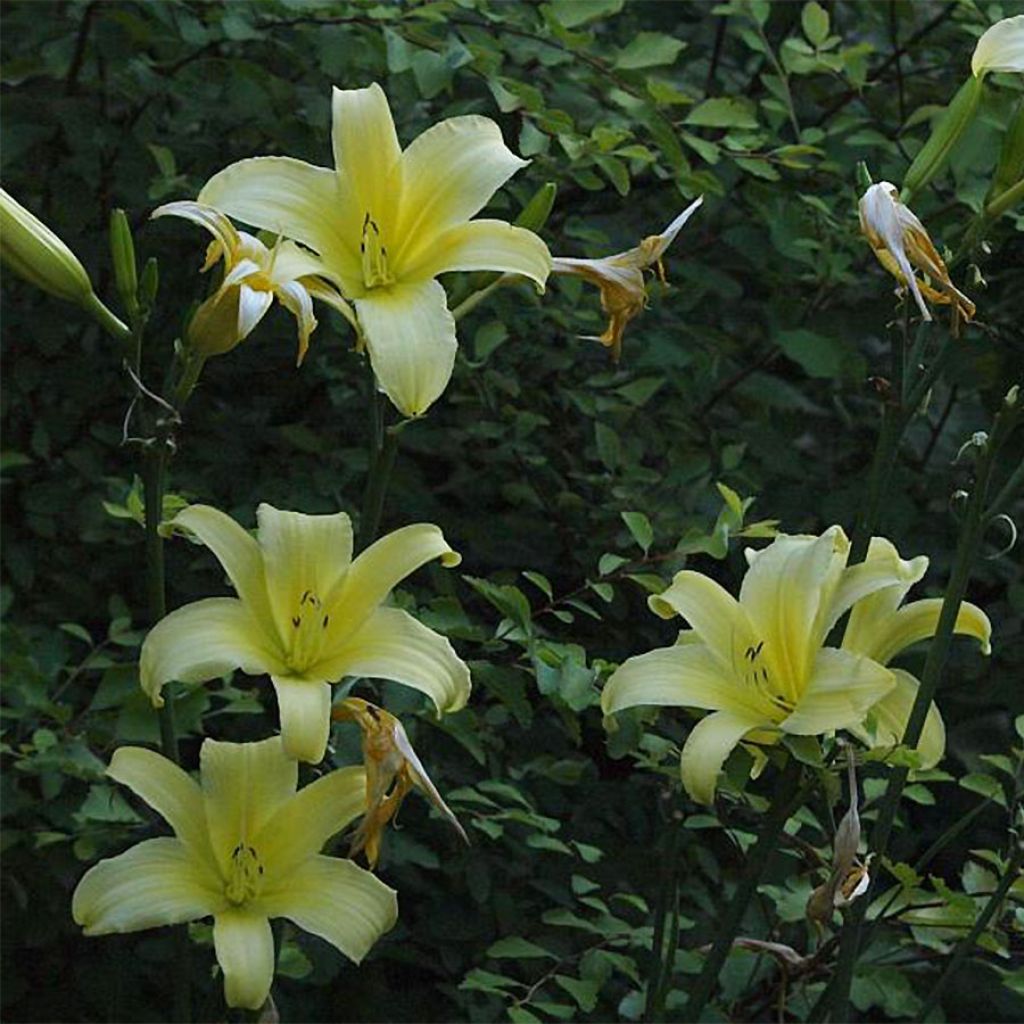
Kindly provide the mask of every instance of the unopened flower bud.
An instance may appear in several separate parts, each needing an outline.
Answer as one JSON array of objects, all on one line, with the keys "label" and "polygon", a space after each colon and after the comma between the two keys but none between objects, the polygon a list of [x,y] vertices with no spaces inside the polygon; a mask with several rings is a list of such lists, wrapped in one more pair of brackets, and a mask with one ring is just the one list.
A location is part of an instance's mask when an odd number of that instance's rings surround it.
[{"label": "unopened flower bud", "polygon": [[0,188],[0,258],[16,273],[40,289],[66,301],[85,305],[94,291],[89,277],[79,260],[63,241],[40,220],[20,204],[4,190]]}]

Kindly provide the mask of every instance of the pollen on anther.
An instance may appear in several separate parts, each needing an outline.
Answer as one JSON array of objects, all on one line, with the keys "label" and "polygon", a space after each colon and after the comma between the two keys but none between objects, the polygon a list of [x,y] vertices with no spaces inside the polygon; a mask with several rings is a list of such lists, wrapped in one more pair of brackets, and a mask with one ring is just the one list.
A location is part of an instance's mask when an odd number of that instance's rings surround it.
[{"label": "pollen on anther", "polygon": [[294,616],[291,621],[295,628],[299,628],[301,621],[300,617]]},{"label": "pollen on anther", "polygon": [[324,615],[322,624],[323,628],[327,628],[329,621],[329,615]]}]

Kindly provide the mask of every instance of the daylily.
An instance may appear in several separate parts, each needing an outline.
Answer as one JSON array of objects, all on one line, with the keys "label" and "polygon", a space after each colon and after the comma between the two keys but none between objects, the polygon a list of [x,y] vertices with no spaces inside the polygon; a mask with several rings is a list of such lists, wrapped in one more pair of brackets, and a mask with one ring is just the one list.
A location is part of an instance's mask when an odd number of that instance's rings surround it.
[{"label": "daylily", "polygon": [[198,224],[214,235],[200,272],[205,272],[224,259],[224,275],[221,285],[194,313],[187,334],[189,345],[206,357],[230,351],[249,335],[266,314],[275,298],[296,317],[298,329],[298,366],[308,350],[309,337],[318,324],[313,313],[312,297],[326,302],[354,322],[351,309],[333,287],[316,277],[322,268],[316,257],[290,240],[279,240],[272,250],[254,236],[237,230],[227,217],[212,207],[197,202],[181,201],[163,205],[153,212],[151,217],[178,216]]},{"label": "daylily", "polygon": [[[901,563],[904,568],[899,581],[865,596],[852,609],[842,642],[843,650],[867,657],[884,666],[909,646],[934,635],[942,606],[942,599],[925,599],[902,605],[909,589],[922,578],[929,564],[924,555],[903,563],[891,541],[875,536],[870,543],[865,565]],[[901,743],[907,722],[917,695],[919,681],[904,669],[894,669],[895,687],[871,708],[866,720],[849,727],[850,731],[868,745],[877,748],[893,747]],[[945,727],[934,700],[930,706],[917,748],[923,769],[935,767],[945,751]],[[954,626],[954,632],[977,638],[985,655],[990,653],[991,624],[986,614],[973,603],[962,602]]]},{"label": "daylily", "polygon": [[383,678],[403,683],[430,696],[439,713],[461,709],[470,694],[469,670],[445,639],[401,609],[382,606],[392,588],[415,569],[437,557],[447,566],[457,565],[461,557],[448,546],[438,526],[413,524],[384,536],[352,560],[352,526],[347,514],[307,515],[261,504],[257,511],[258,530],[256,539],[223,512],[198,504],[180,511],[172,522],[212,550],[239,596],[204,599],[175,610],[155,626],[142,645],[140,671],[141,685],[157,707],[164,703],[160,690],[167,681],[203,682],[238,668],[251,675],[269,673],[276,689],[285,754],[303,761],[318,763],[324,755],[330,724],[331,683],[349,675]]},{"label": "daylily", "polygon": [[[954,286],[945,263],[933,244],[924,226],[911,210],[899,200],[897,187],[885,181],[869,186],[858,204],[861,230],[882,266],[912,293],[924,320],[933,320],[924,297],[935,303],[952,305],[954,318],[971,319],[975,311],[975,304]],[[925,273],[930,281],[916,278],[914,266]]]},{"label": "daylily", "polygon": [[972,57],[972,71],[975,77],[981,77],[990,71],[1005,72],[1024,72],[1024,14],[1000,20],[988,28],[978,41]]},{"label": "daylily", "polygon": [[347,698],[334,707],[332,718],[336,721],[356,721],[362,732],[362,745],[366,775],[366,812],[355,833],[350,851],[352,857],[365,850],[368,862],[372,868],[377,864],[383,830],[396,815],[407,793],[413,788],[419,789],[468,845],[469,840],[460,824],[435,787],[410,742],[401,722],[387,711],[360,698]]},{"label": "daylily", "polygon": [[610,317],[606,330],[599,336],[587,336],[587,340],[596,340],[612,350],[612,358],[617,361],[621,353],[622,338],[626,325],[646,307],[648,302],[644,271],[654,266],[662,283],[666,282],[662,258],[665,252],[685,223],[702,203],[704,197],[699,197],[672,221],[662,233],[644,238],[637,247],[606,257],[595,259],[552,257],[552,272],[580,276],[600,287],[601,307]]},{"label": "daylily", "polygon": [[286,756],[278,737],[260,742],[241,744],[204,740],[200,756],[200,783],[163,756],[143,748],[124,747],[116,751],[106,774],[135,792],[170,824],[176,836],[147,839],[119,855],[99,862],[86,873],[73,892],[73,918],[90,935],[129,932],[212,917],[215,954],[223,972],[226,1000],[229,1006],[259,1009],[267,998],[274,975],[275,954],[269,919],[284,916],[302,929],[323,938],[357,963],[397,920],[396,893],[353,861],[318,854],[325,842],[364,810],[366,781],[360,766],[333,771],[297,792],[297,763]]},{"label": "daylily", "polygon": [[449,271],[494,270],[526,276],[542,290],[551,264],[546,246],[534,233],[499,220],[470,220],[525,162],[506,148],[495,122],[475,115],[451,118],[429,128],[402,152],[384,92],[377,84],[359,90],[333,90],[333,142],[335,169],[327,169],[282,156],[242,160],[217,173],[201,190],[198,200],[244,222],[298,241],[320,255],[319,274],[332,281],[353,304],[379,386],[405,416],[421,415],[443,391],[451,375],[456,351],[455,323],[436,275]]},{"label": "daylily", "polygon": [[850,544],[841,528],[834,526],[818,537],[780,535],[762,552],[747,551],[749,566],[737,601],[715,581],[695,571],[679,571],[667,591],[648,600],[653,612],[667,619],[679,613],[693,628],[682,633],[677,645],[627,659],[611,677],[602,694],[602,707],[606,716],[634,705],[685,706],[713,711],[693,728],[682,751],[681,770],[684,787],[694,799],[705,804],[713,801],[718,774],[729,753],[742,738],[772,742],[782,733],[816,735],[856,725],[895,684],[891,671],[855,652],[823,647],[827,634],[843,613],[868,594],[903,580],[904,564],[896,558],[845,568]]}]

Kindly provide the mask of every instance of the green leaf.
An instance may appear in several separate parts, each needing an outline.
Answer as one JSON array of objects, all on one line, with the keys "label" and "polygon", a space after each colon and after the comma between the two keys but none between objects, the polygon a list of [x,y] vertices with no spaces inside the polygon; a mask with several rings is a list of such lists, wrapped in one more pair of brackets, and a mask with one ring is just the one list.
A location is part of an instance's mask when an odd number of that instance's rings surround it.
[{"label": "green leaf", "polygon": [[801,328],[776,332],[775,337],[784,354],[802,367],[810,377],[833,379],[840,377],[844,353],[841,344],[832,338]]},{"label": "green leaf", "polygon": [[546,7],[561,26],[569,29],[577,27],[593,20],[618,14],[622,9],[625,0],[552,0]]},{"label": "green leaf", "polygon": [[685,123],[694,126],[725,128],[755,128],[758,124],[753,103],[749,99],[733,97],[720,97],[706,100],[696,106],[685,119]]},{"label": "green leaf", "polygon": [[574,978],[564,975],[555,975],[554,980],[558,985],[571,995],[584,1012],[591,1012],[595,1007],[597,1002],[598,988],[594,981]]},{"label": "green leaf", "polygon": [[600,576],[606,576],[614,572],[623,565],[628,564],[628,559],[612,553],[605,553],[600,558],[598,564],[598,568]]},{"label": "green leaf", "polygon": [[673,64],[682,50],[688,45],[684,42],[666,34],[655,32],[639,32],[630,43],[621,50],[614,63],[615,67],[621,70],[628,70]]},{"label": "green leaf", "polygon": [[621,516],[634,540],[646,555],[653,541],[653,529],[647,516],[643,512],[629,511],[623,511]]},{"label": "green leaf", "polygon": [[525,959],[549,957],[553,959],[557,959],[556,955],[527,939],[515,935],[497,940],[486,951],[487,956],[495,959],[510,958],[520,958]]},{"label": "green leaf", "polygon": [[540,589],[550,600],[553,599],[553,592],[551,583],[544,575],[538,572],[526,570],[522,572],[522,575]]},{"label": "green leaf", "polygon": [[807,38],[817,49],[828,37],[830,24],[828,12],[815,0],[811,0],[802,8],[801,19],[803,31]]}]

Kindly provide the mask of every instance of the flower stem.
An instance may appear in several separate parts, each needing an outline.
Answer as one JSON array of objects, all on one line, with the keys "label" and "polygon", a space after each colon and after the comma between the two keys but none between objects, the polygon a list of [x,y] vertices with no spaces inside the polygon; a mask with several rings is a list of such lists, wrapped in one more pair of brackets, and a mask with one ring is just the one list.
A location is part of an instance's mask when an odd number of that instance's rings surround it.
[{"label": "flower stem", "polygon": [[[679,844],[681,824],[671,813],[666,828],[662,883],[659,889],[655,911],[650,973],[647,982],[644,1013],[642,1019],[646,1022],[663,1021],[665,997],[667,993],[667,980],[671,975],[672,963],[664,953],[665,925],[669,903],[673,897],[677,898]],[[674,943],[669,943],[670,947],[674,959]]]},{"label": "flower stem", "polygon": [[386,424],[387,397],[377,391],[371,376],[371,402],[372,414],[370,434],[368,474],[359,525],[359,543],[361,549],[368,547],[376,538],[379,531],[383,508],[397,453],[402,423],[392,426]]},{"label": "flower stem", "polygon": [[83,307],[112,338],[126,346],[132,339],[134,332],[116,316],[92,291],[83,302]]},{"label": "flower stem", "polygon": [[683,1010],[681,1020],[685,1022],[697,1022],[714,989],[721,970],[730,951],[748,905],[754,894],[787,820],[801,805],[813,785],[813,781],[800,784],[801,768],[795,758],[790,757],[776,788],[775,795],[754,847],[749,851],[743,873],[729,902],[722,912],[711,949]]},{"label": "flower stem", "polygon": [[[904,746],[915,748],[923,729],[928,711],[941,678],[951,643],[955,624],[973,567],[989,520],[985,514],[989,487],[998,451],[1015,426],[1020,410],[1016,403],[1007,402],[997,417],[991,435],[984,443],[979,454],[975,478],[958,542],[952,574],[946,589],[934,638],[929,649],[917,694],[902,740]],[[868,894],[850,907],[843,933],[836,970],[829,987],[820,999],[820,1006],[811,1014],[818,1020],[818,1011],[828,1005],[832,1020],[850,1020],[849,992],[859,951],[861,926],[869,902]],[[909,774],[909,768],[894,769],[881,805],[871,840],[873,852],[880,862],[885,857],[895,821],[900,799]]]}]

